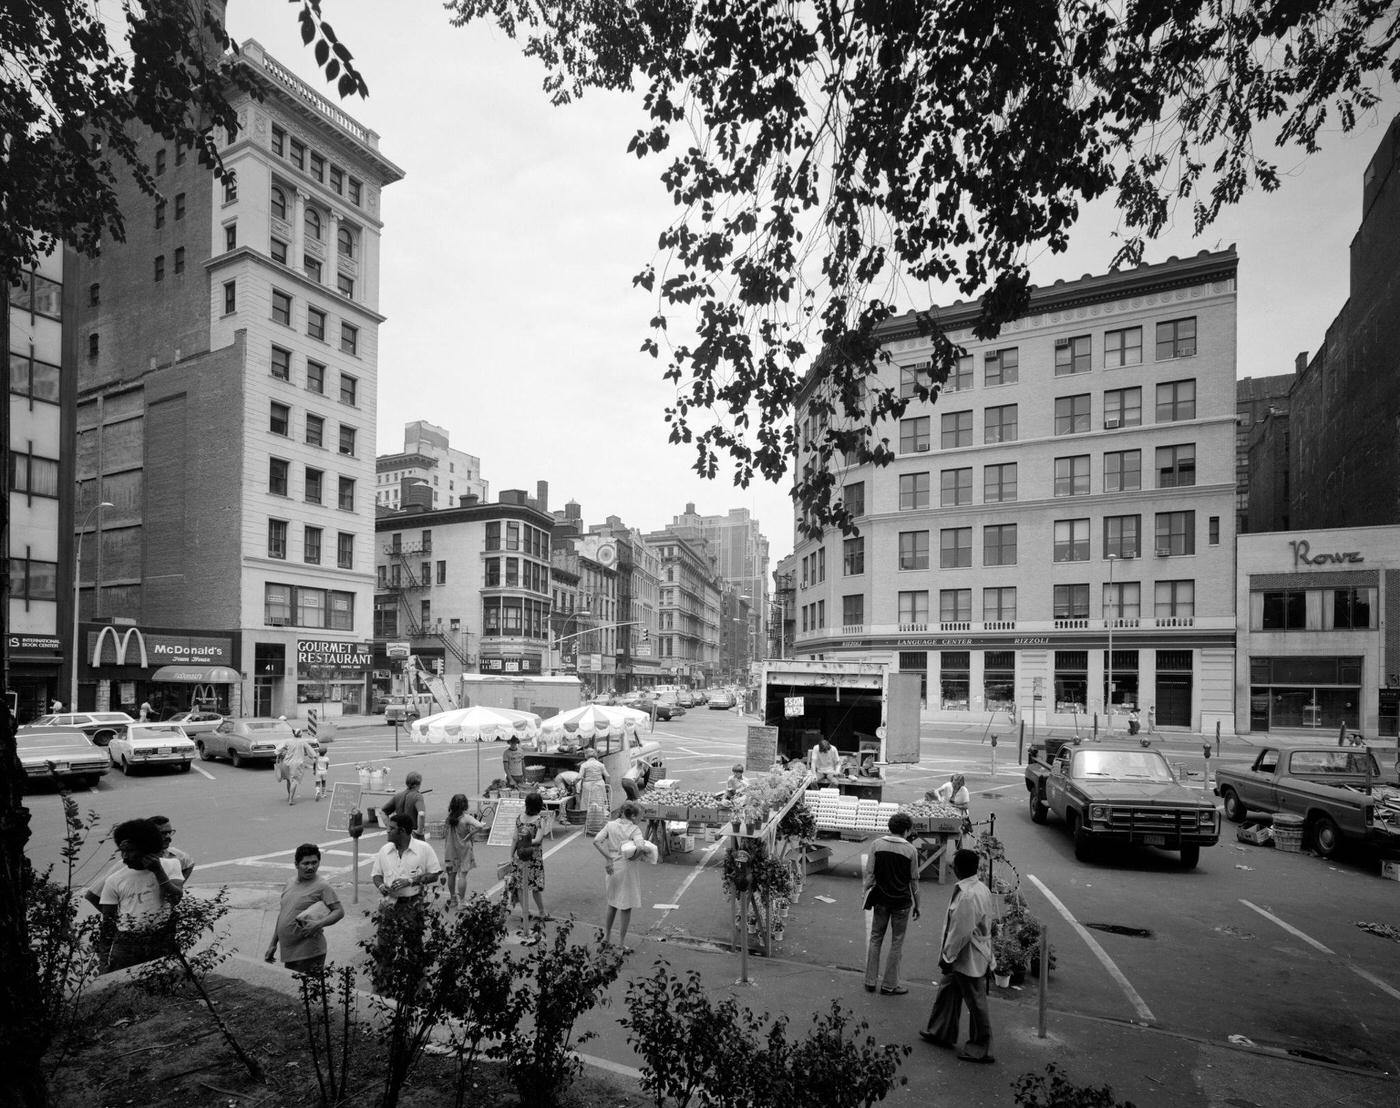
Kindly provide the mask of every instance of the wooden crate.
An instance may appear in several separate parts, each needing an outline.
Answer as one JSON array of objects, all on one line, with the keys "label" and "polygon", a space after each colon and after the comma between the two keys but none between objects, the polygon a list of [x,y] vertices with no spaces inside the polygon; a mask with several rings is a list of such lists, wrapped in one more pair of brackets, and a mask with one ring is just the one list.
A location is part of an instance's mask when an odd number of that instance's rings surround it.
[{"label": "wooden crate", "polygon": [[689,819],[693,822],[708,824],[717,824],[728,822],[731,817],[730,810],[694,806],[689,809]]},{"label": "wooden crate", "polygon": [[687,806],[660,804],[658,818],[666,821],[689,822],[689,810]]}]

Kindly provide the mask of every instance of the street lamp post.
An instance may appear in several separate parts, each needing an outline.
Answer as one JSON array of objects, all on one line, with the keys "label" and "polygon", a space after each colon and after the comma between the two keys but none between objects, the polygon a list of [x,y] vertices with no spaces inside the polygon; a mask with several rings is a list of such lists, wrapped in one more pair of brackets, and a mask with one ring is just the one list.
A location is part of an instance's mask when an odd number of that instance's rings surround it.
[{"label": "street lamp post", "polygon": [[[79,608],[82,547],[85,530],[92,517],[103,509],[116,507],[112,502],[100,501],[89,509],[78,530],[76,545],[74,571],[72,589],[72,637],[70,651],[70,691],[69,712],[77,712],[78,686],[78,668],[80,656],[79,643]],[[97,523],[97,529],[100,533],[100,514]],[[100,582],[95,582],[95,589],[100,589]]]}]

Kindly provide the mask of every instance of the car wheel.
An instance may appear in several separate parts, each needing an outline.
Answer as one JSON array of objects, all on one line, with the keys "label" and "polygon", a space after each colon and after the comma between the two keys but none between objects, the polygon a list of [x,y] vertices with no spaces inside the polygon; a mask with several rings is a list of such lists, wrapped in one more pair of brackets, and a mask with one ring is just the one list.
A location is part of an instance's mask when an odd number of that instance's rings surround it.
[{"label": "car wheel", "polygon": [[118,767],[124,776],[129,776],[131,771],[129,763],[127,759],[123,757],[118,764]]},{"label": "car wheel", "polygon": [[104,730],[96,733],[91,737],[94,745],[103,748],[107,747],[115,736],[115,732],[108,730]]},{"label": "car wheel", "polygon": [[202,740],[196,742],[196,748],[201,760],[208,761],[215,761],[214,755],[209,750],[204,741]]},{"label": "car wheel", "polygon": [[229,751],[229,757],[231,764],[235,767],[241,767],[242,763],[242,756],[236,751]]},{"label": "car wheel", "polygon": [[1311,828],[1311,837],[1314,848],[1321,857],[1330,858],[1336,854],[1341,845],[1341,834],[1337,825],[1331,818],[1325,815],[1318,815],[1313,821]]},{"label": "car wheel", "polygon": [[1081,817],[1077,814],[1071,813],[1070,820],[1070,832],[1073,840],[1076,859],[1082,862],[1091,861],[1093,856],[1093,843],[1091,834],[1083,826]]},{"label": "car wheel", "polygon": [[1235,790],[1231,788],[1226,788],[1222,792],[1224,811],[1226,818],[1232,822],[1239,823],[1243,822],[1247,815],[1248,809],[1240,800]]},{"label": "car wheel", "polygon": [[1190,846],[1183,846],[1180,850],[1180,864],[1183,869],[1188,870],[1192,870],[1196,868],[1198,864],[1200,856],[1200,845],[1192,845]]},{"label": "car wheel", "polygon": [[1048,807],[1040,798],[1037,791],[1033,789],[1028,791],[1030,815],[1033,822],[1039,824],[1045,824],[1048,819]]}]

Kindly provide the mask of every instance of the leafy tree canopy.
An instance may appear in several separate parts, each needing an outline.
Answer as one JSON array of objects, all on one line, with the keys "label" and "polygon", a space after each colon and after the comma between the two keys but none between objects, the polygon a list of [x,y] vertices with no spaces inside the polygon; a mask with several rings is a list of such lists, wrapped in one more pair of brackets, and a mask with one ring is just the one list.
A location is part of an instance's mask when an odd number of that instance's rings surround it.
[{"label": "leafy tree canopy", "polygon": [[[1314,152],[1324,122],[1349,130],[1378,101],[1377,80],[1400,78],[1398,9],[1382,0],[1151,0],[1113,4],[1078,0],[793,0],[449,0],[455,25],[493,21],[546,67],[545,91],[561,105],[591,89],[643,89],[647,120],[631,140],[632,153],[662,159],[662,180],[680,214],[659,236],[657,257],[634,278],[660,302],[643,345],[679,387],[667,414],[672,440],[695,448],[697,473],[712,478],[727,454],[741,486],[757,475],[776,481],[796,467],[795,498],[805,510],[809,534],[831,524],[854,531],[837,484],[844,456],[884,465],[895,456],[878,428],[908,403],[875,376],[884,362],[877,331],[923,283],[945,283],[982,304],[974,334],[989,339],[1028,306],[1031,248],[1063,251],[1083,204],[1104,197],[1115,203],[1120,223],[1112,266],[1135,264],[1178,212],[1188,211],[1197,234],[1251,187],[1275,190],[1280,177],[1255,140]],[[933,342],[932,371],[918,398],[935,399],[960,351],[943,335],[929,306],[916,304],[920,328]],[[800,460],[787,414],[814,359],[825,372],[805,405],[821,429]],[[693,313],[694,342],[668,341],[668,311]]]}]

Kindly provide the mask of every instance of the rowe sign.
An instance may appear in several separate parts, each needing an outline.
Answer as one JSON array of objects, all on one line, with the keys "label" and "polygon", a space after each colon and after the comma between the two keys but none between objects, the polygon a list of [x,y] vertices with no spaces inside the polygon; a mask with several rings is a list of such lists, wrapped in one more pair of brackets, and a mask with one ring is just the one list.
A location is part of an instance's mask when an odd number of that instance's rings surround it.
[{"label": "rowe sign", "polygon": [[386,656],[391,659],[407,659],[411,654],[411,647],[410,643],[404,642],[390,642],[386,644]]}]

